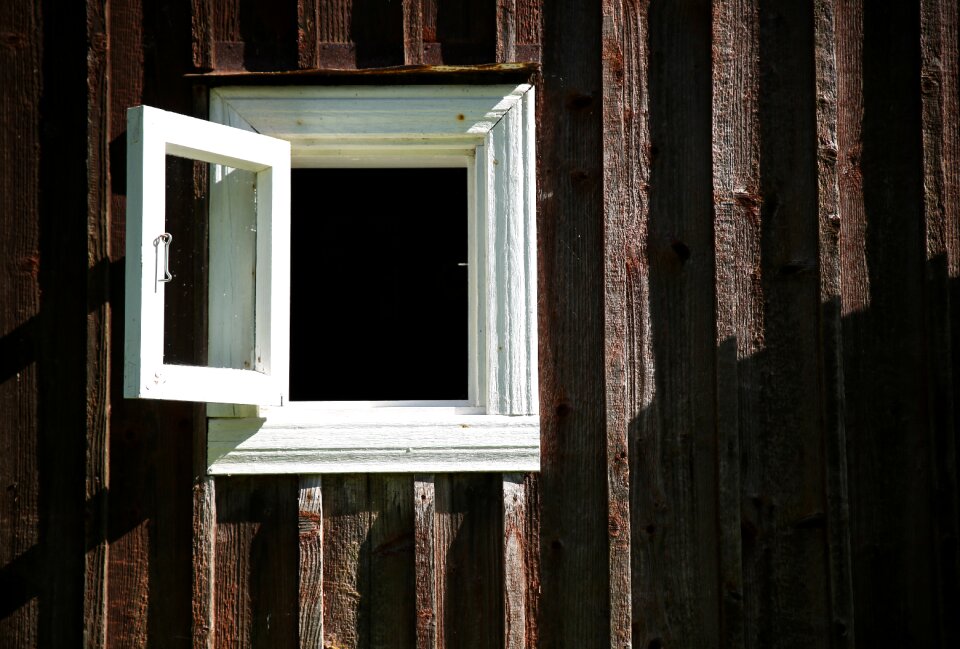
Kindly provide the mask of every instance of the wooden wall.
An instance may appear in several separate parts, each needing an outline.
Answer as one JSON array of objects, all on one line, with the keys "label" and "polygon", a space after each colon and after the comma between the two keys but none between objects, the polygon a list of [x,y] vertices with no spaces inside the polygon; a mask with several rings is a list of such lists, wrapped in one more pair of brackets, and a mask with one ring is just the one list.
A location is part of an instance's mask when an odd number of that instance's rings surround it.
[{"label": "wooden wall", "polygon": [[[960,646],[960,564],[957,463],[960,344],[960,165],[957,1],[603,0],[599,3],[526,0],[192,0],[89,0],[0,2],[0,647],[640,647]],[[203,410],[189,404],[127,402],[121,397],[125,109],[139,103],[202,115],[207,85],[282,70],[307,70],[299,83],[524,80],[538,84],[540,355],[543,471],[538,475],[311,476],[209,479],[203,476]],[[173,292],[180,353],[196,352],[204,311],[191,294]],[[188,191],[179,207],[184,219],[201,207]],[[457,71],[404,67],[438,64],[476,67]],[[540,66],[516,70],[490,64],[520,61]]]}]

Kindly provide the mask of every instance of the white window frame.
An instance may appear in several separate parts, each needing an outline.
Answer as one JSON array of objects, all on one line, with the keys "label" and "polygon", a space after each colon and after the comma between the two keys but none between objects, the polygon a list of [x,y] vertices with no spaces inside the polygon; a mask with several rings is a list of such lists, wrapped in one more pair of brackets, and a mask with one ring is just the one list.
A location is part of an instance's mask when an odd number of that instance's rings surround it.
[{"label": "white window frame", "polygon": [[[127,225],[126,240],[126,301],[124,395],[129,398],[222,401],[280,405],[286,398],[288,382],[288,336],[273,336],[273,332],[288,331],[289,260],[289,187],[290,143],[146,106],[137,106],[128,111]],[[229,365],[205,367],[165,364],[163,357],[164,333],[164,244],[159,237],[165,233],[165,167],[167,154],[255,172],[258,188],[255,213],[256,241],[256,308],[255,337],[251,340],[245,369],[231,369]],[[220,262],[212,250],[211,262]]]},{"label": "white window frame", "polygon": [[[210,90],[209,120],[289,142],[292,167],[465,167],[468,176],[469,374],[467,401],[385,402],[286,402],[280,407],[252,407],[235,398],[208,404],[208,473],[213,474],[492,471],[539,471],[539,405],[537,369],[534,88],[524,84],[479,86],[225,87]],[[233,201],[229,183],[210,182],[210,287],[245,275],[237,270],[236,247],[224,233],[259,216],[249,200]],[[216,326],[219,317],[237,313],[238,301],[251,310],[244,318],[253,321],[252,299],[233,290],[209,290],[211,338],[208,350],[211,363],[235,362],[235,355],[249,349],[249,330]],[[239,259],[258,274],[260,259]],[[231,268],[218,268],[218,261],[230,259]]]}]

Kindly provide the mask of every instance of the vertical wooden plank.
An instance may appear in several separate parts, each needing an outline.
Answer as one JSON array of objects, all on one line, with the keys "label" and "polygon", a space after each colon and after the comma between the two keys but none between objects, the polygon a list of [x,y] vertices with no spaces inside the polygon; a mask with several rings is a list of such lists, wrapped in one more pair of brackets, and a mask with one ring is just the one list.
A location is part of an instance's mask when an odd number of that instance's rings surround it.
[{"label": "vertical wooden plank", "polygon": [[496,0],[496,43],[495,56],[497,62],[511,62],[517,60],[517,0]]},{"label": "vertical wooden plank", "polygon": [[204,476],[194,482],[193,547],[193,554],[192,558],[194,579],[192,600],[193,622],[193,649],[213,649],[216,645],[215,630],[216,626],[215,613],[216,557],[217,521],[215,483],[212,477]]},{"label": "vertical wooden plank", "polygon": [[372,523],[369,535],[369,583],[367,587],[371,603],[369,647],[392,647],[398,649],[413,649],[416,645],[416,590],[414,540],[414,525],[413,480],[411,476],[395,475],[372,475],[370,479],[370,509],[372,513]]},{"label": "vertical wooden plank", "polygon": [[437,632],[437,620],[440,613],[437,588],[435,557],[435,477],[431,475],[419,475],[414,477],[413,493],[414,503],[415,556],[416,620],[417,649],[435,649],[439,647]]},{"label": "vertical wooden plank", "polygon": [[298,555],[297,480],[288,476],[218,478],[216,482],[216,585],[215,639],[217,647],[233,647],[296,646],[298,639]]},{"label": "vertical wooden plank", "polygon": [[526,586],[525,619],[526,619],[525,646],[530,649],[534,649],[541,646],[539,641],[540,605],[540,506],[539,474],[532,473],[525,476],[523,482],[524,500],[523,525],[525,545],[523,549]]},{"label": "vertical wooden plank", "polygon": [[503,649],[525,649],[527,645],[527,612],[528,588],[526,556],[525,549],[531,539],[527,538],[525,524],[527,515],[526,492],[523,475],[513,474],[503,474],[503,516],[504,626]]},{"label": "vertical wooden plank", "polygon": [[960,256],[960,145],[958,98],[958,3],[954,0],[922,0],[920,4],[921,74],[924,228],[926,255],[925,279],[925,327],[928,425],[931,449],[930,463],[933,476],[933,535],[936,566],[940,646],[960,645],[960,622],[953,613],[960,608],[960,532],[958,526],[957,427],[955,404],[955,344],[951,311],[956,308],[952,301],[950,281],[959,276]]},{"label": "vertical wooden plank", "polygon": [[763,309],[760,351],[741,363],[752,379],[741,394],[741,402],[748,402],[752,417],[741,422],[741,473],[745,477],[742,494],[744,578],[750,645],[829,645],[830,632],[828,535],[824,425],[820,414],[823,403],[820,322],[818,167],[814,13],[812,5],[761,0],[758,12],[758,79],[760,93],[756,108],[759,142],[760,203],[759,207],[760,267],[754,269],[756,303]]},{"label": "vertical wooden plank", "polygon": [[40,341],[40,289],[38,278],[40,260],[39,203],[39,162],[36,153],[40,146],[41,40],[36,36],[41,28],[40,2],[28,3],[4,3],[0,8],[4,63],[0,68],[0,82],[6,90],[0,96],[0,260],[0,379],[0,490],[0,570],[7,585],[0,600],[0,635],[17,647],[38,645],[39,598],[43,574],[39,529],[38,445],[37,358]]},{"label": "vertical wooden plank", "polygon": [[87,2],[87,37],[89,51],[87,59],[87,188],[88,241],[87,248],[87,413],[85,501],[85,533],[86,541],[84,607],[84,640],[87,647],[106,647],[107,626],[107,496],[109,492],[108,447],[110,402],[111,310],[108,299],[110,292],[110,271],[109,151],[108,146],[110,124],[107,45],[109,40],[107,18],[108,2]]},{"label": "vertical wooden plank", "polygon": [[[842,254],[851,256],[851,262],[864,264],[853,279],[868,278],[868,286],[849,286],[852,295],[868,296],[869,304],[844,318],[844,356],[847,391],[847,427],[856,617],[876,623],[857,625],[857,644],[902,644],[938,646],[941,641],[935,596],[939,577],[931,543],[934,521],[933,472],[928,469],[933,450],[928,428],[924,362],[925,272],[926,262],[923,217],[923,162],[921,96],[920,3],[915,1],[890,4],[862,3],[862,115],[858,156],[863,190],[863,219],[857,226],[863,238],[846,241],[841,233]],[[844,302],[848,287],[844,277]]]},{"label": "vertical wooden plank", "polygon": [[193,66],[196,70],[207,71],[215,68],[212,18],[211,14],[212,8],[212,0],[191,0],[192,33],[192,60]]},{"label": "vertical wooden plank", "polygon": [[500,647],[503,641],[502,488],[500,474],[444,474],[436,476],[435,527],[434,561],[438,603],[437,618],[438,626],[437,643],[438,647],[473,649]]},{"label": "vertical wooden plank", "polygon": [[[630,436],[634,646],[717,646],[720,636],[717,448],[715,402],[715,302],[711,119],[711,3],[707,0],[650,4],[648,84],[649,128],[649,223],[644,246],[635,252],[649,268],[649,342],[628,344],[628,358],[638,357],[635,366],[655,368],[652,403],[630,417]],[[633,266],[643,265],[628,261],[628,288],[638,284]],[[639,324],[630,323],[627,332],[632,339]],[[640,357],[645,348],[653,356]]]},{"label": "vertical wooden plank", "polygon": [[304,649],[320,649],[324,648],[323,619],[323,527],[322,480],[320,476],[301,476],[299,487],[299,648]]},{"label": "vertical wooden plank", "polygon": [[420,65],[424,63],[424,29],[423,0],[403,0],[404,59],[405,65]]},{"label": "vertical wooden plank", "polygon": [[648,40],[647,17],[648,3],[627,4],[614,0],[602,4],[603,123],[604,281],[604,343],[605,353],[607,502],[610,626],[610,647],[630,647],[632,640],[632,605],[630,491],[628,424],[652,406],[655,391],[650,312],[649,263],[642,251],[647,247],[649,204],[650,134],[648,120]]},{"label": "vertical wooden plank", "polygon": [[842,347],[841,262],[840,239],[841,222],[844,216],[841,212],[839,178],[837,25],[834,0],[817,0],[814,6],[814,30],[816,93],[819,226],[820,306],[820,413],[824,441],[830,623],[831,647],[853,646],[855,637],[850,539],[849,498],[847,479],[846,433],[844,418],[844,385]]},{"label": "vertical wooden plank", "polygon": [[541,45],[543,28],[541,4],[540,0],[516,0],[515,10],[516,38],[516,60],[523,61],[540,62],[542,49]]},{"label": "vertical wooden plank", "polygon": [[368,475],[338,475],[325,477],[323,487],[323,598],[324,642],[345,649],[366,648],[369,644],[370,600],[368,590],[369,578],[369,545],[368,538],[372,521],[369,506]]},{"label": "vertical wooden plank", "polygon": [[538,205],[541,423],[541,551],[541,616],[540,641],[543,646],[597,647],[609,645],[608,548],[603,323],[602,109],[601,98],[601,14],[588,3],[545,3],[543,7],[543,84],[538,103],[539,197]]},{"label": "vertical wooden plank", "polygon": [[314,69],[320,66],[319,36],[320,4],[319,0],[299,0],[297,5],[298,11],[298,66],[302,69]]},{"label": "vertical wooden plank", "polygon": [[741,394],[758,379],[750,376],[740,363],[762,349],[762,296],[758,294],[760,258],[759,157],[756,117],[757,105],[757,6],[753,0],[713,1],[713,174],[716,271],[716,388],[719,480],[720,598],[721,647],[736,647],[745,645],[743,556],[741,550],[741,492],[756,486],[749,476],[741,475],[742,427],[752,417],[751,403],[741,403]]}]

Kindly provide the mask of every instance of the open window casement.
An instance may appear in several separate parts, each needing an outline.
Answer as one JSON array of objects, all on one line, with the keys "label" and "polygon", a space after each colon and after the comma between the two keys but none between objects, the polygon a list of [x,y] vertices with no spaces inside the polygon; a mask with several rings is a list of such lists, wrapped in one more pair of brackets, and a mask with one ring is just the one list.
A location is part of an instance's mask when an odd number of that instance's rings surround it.
[{"label": "open window casement", "polygon": [[[288,386],[289,268],[290,143],[286,141],[145,106],[128,109],[128,160],[126,258],[126,316],[124,390],[125,397],[261,405],[282,405],[287,399]],[[171,275],[170,238],[165,221],[165,183],[167,155],[211,163],[212,185],[222,187],[230,183],[230,175],[242,170],[256,182],[248,182],[247,205],[237,206],[237,218],[210,222],[210,237],[223,242],[240,241],[255,236],[252,249],[219,245],[210,248],[210,303],[229,302],[210,309],[210,330],[231,326],[249,333],[239,338],[247,349],[210,347],[210,365],[198,366],[167,363],[164,358],[164,291]],[[249,266],[250,286],[241,289],[243,282],[230,282],[221,269]],[[224,323],[223,313],[231,314],[232,323]]]},{"label": "open window casement", "polygon": [[[228,87],[209,90],[209,123],[140,106],[129,112],[126,396],[208,402],[207,463],[209,474],[250,474],[362,472],[539,471],[539,405],[537,363],[534,88],[523,84],[478,86]],[[331,297],[334,286],[375,302],[385,294],[380,278],[363,283],[345,269],[317,272],[318,237],[297,235],[304,222],[365,218],[352,208],[340,217],[331,214],[332,193],[352,197],[371,192],[372,186],[314,186],[320,171],[426,172],[456,170],[462,192],[449,218],[462,219],[463,257],[455,260],[465,275],[456,352],[440,345],[434,352],[467,356],[467,376],[456,374],[466,398],[417,393],[414,401],[367,401],[365,371],[371,376],[392,370],[398,384],[408,380],[403,368],[425,363],[420,355],[405,365],[378,358],[359,367],[362,377],[356,395],[345,401],[307,395],[297,376],[307,352],[320,354],[307,367],[310,374],[342,377],[326,356],[331,345],[353,350],[392,335],[390,321],[370,319],[377,327],[351,339],[314,334],[298,339],[298,324],[313,332],[316,318],[302,322],[296,308],[323,295],[323,318],[347,320],[352,309]],[[210,163],[207,308],[207,367],[186,366],[163,362],[163,158],[172,154]],[[427,222],[424,212],[442,202],[436,180],[386,193],[394,203],[405,197],[412,211],[385,210],[388,219],[411,231]],[[340,245],[350,250],[382,234],[370,225]],[[398,274],[393,263],[376,265],[380,274]],[[421,350],[400,335],[391,344]],[[416,256],[390,238],[406,259]],[[401,293],[425,289],[413,281]],[[312,212],[301,214],[297,205],[306,203]],[[397,318],[411,315],[403,305]]]}]

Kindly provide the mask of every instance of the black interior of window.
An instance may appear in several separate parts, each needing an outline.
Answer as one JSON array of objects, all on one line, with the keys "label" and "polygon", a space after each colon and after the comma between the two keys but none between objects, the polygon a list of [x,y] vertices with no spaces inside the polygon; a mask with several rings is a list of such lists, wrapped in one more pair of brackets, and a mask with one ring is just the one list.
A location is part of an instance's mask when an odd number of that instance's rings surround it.
[{"label": "black interior of window", "polygon": [[291,316],[290,397],[292,401],[365,400],[466,400],[468,388],[467,181],[465,168],[422,169],[294,169],[292,173]]}]

